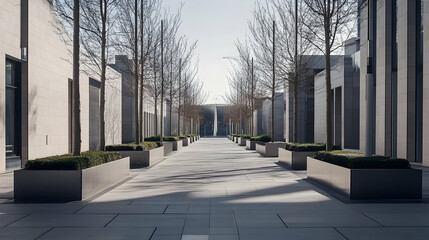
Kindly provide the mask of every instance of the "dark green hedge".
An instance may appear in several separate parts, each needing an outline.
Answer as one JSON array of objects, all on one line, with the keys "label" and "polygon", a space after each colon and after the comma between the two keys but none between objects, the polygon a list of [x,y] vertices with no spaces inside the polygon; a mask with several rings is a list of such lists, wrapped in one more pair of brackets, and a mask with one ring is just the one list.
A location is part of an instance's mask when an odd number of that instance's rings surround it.
[{"label": "dark green hedge", "polygon": [[266,134],[258,136],[254,137],[251,137],[250,139],[251,141],[266,142],[271,142],[271,136],[270,136]]},{"label": "dark green hedge", "polygon": [[160,144],[156,142],[142,142],[144,143],[137,144],[133,143],[127,144],[114,145],[106,146],[106,151],[146,151],[154,149],[160,146]]},{"label": "dark green hedge", "polygon": [[188,137],[181,135],[183,136],[178,136],[179,139],[186,139]]},{"label": "dark green hedge", "polygon": [[251,137],[252,136],[243,134],[241,135],[237,135],[240,137],[244,139],[251,139]]},{"label": "dark green hedge", "polygon": [[118,160],[120,157],[119,153],[115,152],[105,152],[87,151],[89,152],[84,152],[79,156],[74,156],[70,154],[54,156],[27,161],[25,168],[27,170],[79,170],[88,168],[112,161]]},{"label": "dark green hedge", "polygon": [[[174,141],[178,141],[179,139],[179,137],[171,136],[163,136],[163,141],[168,141],[166,142]],[[147,138],[146,138],[143,140],[150,142],[156,142],[160,141],[160,136],[152,136]]]},{"label": "dark green hedge", "polygon": [[411,167],[408,161],[404,159],[399,159],[382,156],[377,156],[365,157],[362,153],[347,151],[340,151],[322,151],[315,154],[314,158],[322,161],[330,163],[347,168],[352,169],[407,169]]},{"label": "dark green hedge", "polygon": [[[291,151],[303,152],[306,151],[313,152],[322,151],[326,150],[326,144],[320,143],[286,143],[286,145],[285,149]],[[333,150],[341,150],[341,147],[337,146],[335,146],[334,145]]]}]

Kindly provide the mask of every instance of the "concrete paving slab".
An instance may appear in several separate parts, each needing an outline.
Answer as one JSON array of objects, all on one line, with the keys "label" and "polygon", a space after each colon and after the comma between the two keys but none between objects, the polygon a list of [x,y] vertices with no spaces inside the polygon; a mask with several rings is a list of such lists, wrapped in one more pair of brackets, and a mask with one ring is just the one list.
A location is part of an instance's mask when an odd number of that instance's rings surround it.
[{"label": "concrete paving slab", "polygon": [[115,240],[121,240],[125,239],[134,240],[149,240],[153,233],[156,228],[91,228],[63,228],[55,228],[45,234],[38,239],[47,240],[56,240],[60,239],[65,240],[73,240],[77,239],[82,240],[98,240],[102,239]]},{"label": "concrete paving slab", "polygon": [[0,230],[0,239],[3,240],[19,239],[20,240],[32,240],[37,238],[41,236],[53,228],[47,227],[1,227]]},{"label": "concrete paving slab", "polygon": [[380,228],[337,228],[337,230],[350,240],[401,240],[405,239],[422,240],[428,239],[429,233],[429,228],[425,227],[403,227],[399,228],[389,227],[384,227]]},{"label": "concrete paving slab", "polygon": [[238,239],[242,240],[263,239],[345,239],[361,239],[359,235],[369,239],[394,239],[406,236],[410,239],[420,239],[428,236],[429,217],[429,205],[426,200],[419,203],[370,203],[348,204],[340,201],[306,180],[305,173],[287,170],[276,164],[277,158],[262,158],[255,152],[247,151],[226,139],[218,138],[200,140],[181,151],[167,157],[165,161],[149,169],[133,170],[131,180],[88,202],[79,202],[63,204],[26,204],[0,203],[0,223],[7,227],[0,228],[0,238],[33,239],[42,235],[41,239],[56,239],[63,234],[73,239],[132,239],[139,234],[145,240],[153,230],[152,240],[164,240],[197,237],[207,239]]},{"label": "concrete paving slab", "polygon": [[23,218],[9,225],[9,226],[14,227],[103,227],[116,217],[116,215],[90,214],[34,214]]},{"label": "concrete paving slab", "polygon": [[322,240],[344,240],[345,238],[333,228],[245,228],[240,230],[240,239],[251,240],[267,239],[268,235],[270,240],[282,240],[286,239],[303,240],[311,240],[315,239]]}]

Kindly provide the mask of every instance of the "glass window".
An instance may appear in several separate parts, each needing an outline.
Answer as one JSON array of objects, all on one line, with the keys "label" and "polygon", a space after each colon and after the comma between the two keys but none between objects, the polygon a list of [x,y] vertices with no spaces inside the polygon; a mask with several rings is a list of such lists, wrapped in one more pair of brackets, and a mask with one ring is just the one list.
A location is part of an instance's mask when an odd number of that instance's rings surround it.
[{"label": "glass window", "polygon": [[13,73],[13,65],[10,61],[6,61],[6,85],[13,86],[13,75],[12,77]]}]

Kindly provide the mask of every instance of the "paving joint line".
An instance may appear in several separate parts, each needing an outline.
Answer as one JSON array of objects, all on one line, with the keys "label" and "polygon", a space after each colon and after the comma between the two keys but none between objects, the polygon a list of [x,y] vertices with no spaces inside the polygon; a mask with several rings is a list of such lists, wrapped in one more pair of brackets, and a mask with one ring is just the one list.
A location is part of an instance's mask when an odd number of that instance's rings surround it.
[{"label": "paving joint line", "polygon": [[80,211],[88,206],[88,204],[84,204],[83,206],[74,212],[72,213],[75,214],[76,214]]},{"label": "paving joint line", "polygon": [[39,239],[46,234],[52,230],[56,228],[57,227],[51,227],[51,228],[44,232],[42,234],[35,238],[33,239],[35,240]]},{"label": "paving joint line", "polygon": [[385,225],[377,221],[373,218],[364,213],[359,213],[366,217],[378,224],[382,227],[387,227]]},{"label": "paving joint line", "polygon": [[26,215],[14,221],[3,226],[3,227],[7,227],[14,223],[15,223],[27,217],[33,215],[31,214],[26,214]]},{"label": "paving joint line", "polygon": [[348,238],[335,227],[332,228],[347,240],[350,239]]},{"label": "paving joint line", "polygon": [[240,234],[236,218],[235,212],[232,208],[232,213],[234,221],[234,223],[237,233],[238,238],[240,239]]},{"label": "paving joint line", "polygon": [[286,227],[287,228],[289,228],[287,224],[285,222],[280,216],[277,212],[276,214],[282,222]]},{"label": "paving joint line", "polygon": [[108,227],[106,226],[108,225],[121,214],[118,214],[120,213],[116,214],[116,216],[112,218],[109,222],[104,225],[104,228]]},{"label": "paving joint line", "polygon": [[150,237],[149,236],[149,240],[151,240],[155,233],[158,228],[159,227],[155,227],[155,228],[152,233]]}]

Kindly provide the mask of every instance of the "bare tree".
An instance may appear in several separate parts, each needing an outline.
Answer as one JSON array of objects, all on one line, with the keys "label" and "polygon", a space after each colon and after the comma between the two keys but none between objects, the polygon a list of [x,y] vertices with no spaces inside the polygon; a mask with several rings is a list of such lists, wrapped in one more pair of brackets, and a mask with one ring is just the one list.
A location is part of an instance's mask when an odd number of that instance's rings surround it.
[{"label": "bare tree", "polygon": [[[100,149],[104,151],[105,141],[105,122],[104,118],[105,110],[105,93],[106,75],[107,61],[109,57],[109,50],[111,46],[109,42],[114,24],[114,16],[117,12],[115,8],[118,0],[108,0],[86,1],[79,2],[79,9],[79,13],[70,0],[56,0],[52,2],[55,10],[58,15],[63,26],[73,26],[73,34],[77,26],[82,30],[77,36],[73,36],[73,46],[79,37],[80,47],[84,50],[79,52],[79,61],[86,67],[82,70],[91,76],[100,76]],[[79,15],[78,26],[74,24],[74,19]],[[78,94],[74,88],[74,95]],[[76,144],[77,138],[72,141]],[[76,121],[73,125],[79,125]],[[73,84],[78,84],[75,80]],[[75,5],[78,2],[73,1]],[[73,51],[77,50],[73,47]],[[80,127],[75,126],[75,129]],[[77,115],[76,111],[73,112]]]},{"label": "bare tree", "polygon": [[293,126],[292,141],[297,142],[297,120],[298,94],[301,92],[306,92],[310,86],[306,74],[309,63],[312,59],[311,55],[313,55],[315,51],[312,41],[312,36],[307,34],[305,30],[305,22],[309,17],[309,12],[305,4],[299,4],[299,0],[270,0],[276,10],[276,14],[279,19],[278,23],[279,27],[278,40],[279,44],[277,45],[279,49],[278,54],[278,77],[282,79],[285,84],[285,89],[288,88],[293,98]]},{"label": "bare tree", "polygon": [[276,52],[276,37],[277,39],[275,9],[266,2],[265,4],[258,2],[254,11],[253,12],[254,21],[249,22],[249,28],[253,38],[252,45],[252,49],[258,65],[258,71],[262,74],[260,83],[266,90],[271,102],[271,133],[272,141],[274,141],[274,131],[275,133],[274,121],[275,109],[274,111],[275,93],[283,87],[283,80],[276,78],[276,74],[278,66]]},{"label": "bare tree", "polygon": [[304,0],[305,5],[307,6],[310,13],[305,24],[306,26],[307,36],[311,36],[311,41],[318,50],[324,54],[325,58],[325,64],[326,73],[325,77],[326,97],[326,149],[329,151],[333,149],[332,128],[332,121],[331,110],[332,106],[331,99],[331,53],[332,53],[342,46],[344,40],[349,38],[351,34],[355,33],[356,18],[357,10],[357,1],[353,0]]},{"label": "bare tree", "polygon": [[73,110],[73,127],[72,131],[73,131],[72,137],[73,141],[72,149],[73,155],[77,156],[81,154],[81,134],[80,111],[80,91],[79,78],[80,72],[79,68],[80,50],[80,0],[74,0],[73,11],[73,84],[73,88],[72,92],[73,104],[72,106]]}]

